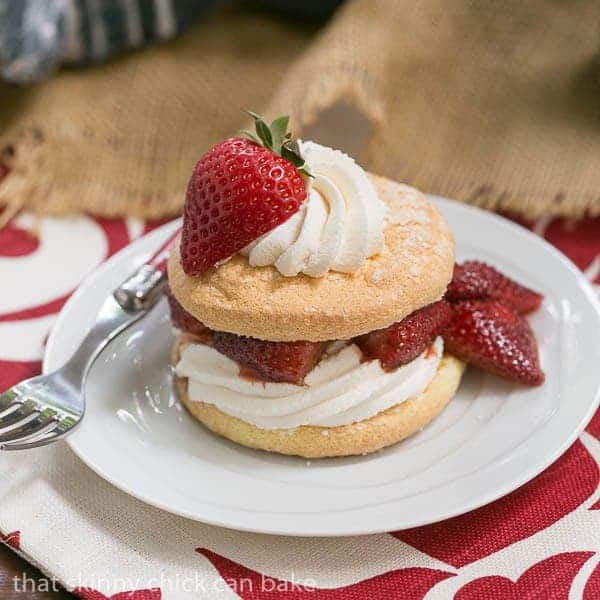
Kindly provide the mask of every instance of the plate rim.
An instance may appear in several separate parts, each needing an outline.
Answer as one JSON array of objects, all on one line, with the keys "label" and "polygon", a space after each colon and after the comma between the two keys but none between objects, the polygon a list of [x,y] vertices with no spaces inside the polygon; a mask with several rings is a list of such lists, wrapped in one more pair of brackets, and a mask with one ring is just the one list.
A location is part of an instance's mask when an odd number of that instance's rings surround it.
[{"label": "plate rim", "polygon": [[[329,531],[322,528],[312,529],[303,525],[301,530],[297,528],[255,526],[208,516],[200,516],[196,513],[169,505],[133,488],[122,481],[112,478],[83,451],[70,436],[65,441],[78,458],[100,477],[118,489],[147,504],[168,512],[194,521],[235,530],[248,532],[299,537],[340,537],[384,533],[440,522],[466,513],[486,505],[505,496],[530,481],[562,456],[580,436],[600,405],[600,377],[596,384],[595,396],[590,399],[587,411],[579,420],[579,424],[552,453],[548,454],[515,477],[511,478],[502,486],[494,488],[492,492],[478,496],[473,502],[465,503],[458,509],[439,513],[434,520],[413,518],[409,523],[398,519],[396,524],[366,528],[349,526],[343,531]],[[47,342],[42,365],[42,373],[50,371],[55,349],[59,343],[57,339],[72,306],[76,304],[89,286],[125,256],[130,255],[141,263],[148,253],[136,251],[136,246],[143,238],[147,241],[165,237],[180,224],[181,217],[166,223],[132,242],[107,259],[85,278],[63,306],[53,326]],[[564,254],[542,237],[498,214],[454,200],[435,195],[427,195],[437,206],[446,204],[459,211],[472,212],[509,231],[541,246],[575,276],[587,300],[600,317],[600,301],[591,284],[576,265]]]}]

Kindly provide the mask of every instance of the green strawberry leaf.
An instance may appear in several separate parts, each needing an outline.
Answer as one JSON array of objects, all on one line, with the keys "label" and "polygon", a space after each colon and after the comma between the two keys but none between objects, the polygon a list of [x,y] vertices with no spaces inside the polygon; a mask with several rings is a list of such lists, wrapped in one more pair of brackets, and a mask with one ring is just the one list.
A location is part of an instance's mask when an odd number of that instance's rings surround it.
[{"label": "green strawberry leaf", "polygon": [[282,144],[286,136],[288,126],[289,122],[289,116],[285,115],[273,120],[270,127],[273,141],[273,150],[278,153],[281,153]]},{"label": "green strawberry leaf", "polygon": [[299,146],[296,140],[287,139],[283,144],[281,150],[281,156],[294,164],[298,169],[300,171],[310,177],[314,177],[310,169],[301,154]]},{"label": "green strawberry leaf", "polygon": [[302,165],[302,166],[298,167],[299,172],[307,176],[313,180],[315,176],[306,162]]},{"label": "green strawberry leaf", "polygon": [[287,132],[289,121],[289,116],[285,115],[277,118],[269,126],[260,115],[252,111],[244,111],[253,118],[255,125],[256,133],[246,130],[242,130],[241,133],[249,138],[255,143],[271,150],[294,164],[300,172],[310,177],[314,177],[309,167],[303,158],[297,141],[292,138],[291,132]]},{"label": "green strawberry leaf", "polygon": [[262,141],[255,133],[245,129],[240,131],[240,133],[246,136],[252,140],[255,143],[260,146],[264,146]]},{"label": "green strawberry leaf", "polygon": [[258,137],[262,140],[261,145],[272,150],[273,146],[273,138],[269,127],[260,115],[251,111],[245,111],[255,120],[255,127]]},{"label": "green strawberry leaf", "polygon": [[261,140],[263,140],[263,145],[268,148],[273,148],[273,139],[271,131],[266,123],[261,119],[255,121],[255,125],[256,131]]},{"label": "green strawberry leaf", "polygon": [[281,153],[282,156],[297,166],[300,166],[305,162],[301,155],[299,146],[297,141],[289,139],[284,142],[282,146]]}]

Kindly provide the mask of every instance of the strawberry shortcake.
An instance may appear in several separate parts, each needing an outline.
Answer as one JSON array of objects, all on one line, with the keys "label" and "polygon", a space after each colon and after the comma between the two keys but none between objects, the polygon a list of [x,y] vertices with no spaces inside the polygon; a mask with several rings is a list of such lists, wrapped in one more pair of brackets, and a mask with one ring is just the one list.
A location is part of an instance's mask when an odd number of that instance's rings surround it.
[{"label": "strawberry shortcake", "polygon": [[535,338],[523,314],[539,307],[541,296],[501,274],[495,268],[475,260],[455,266],[453,235],[441,214],[418,190],[365,172],[349,155],[311,141],[295,141],[287,131],[287,116],[268,123],[252,112],[256,130],[214,145],[196,164],[187,189],[181,238],[169,260],[169,301],[176,338],[173,353],[176,385],[181,401],[191,414],[213,432],[248,447],[304,457],[327,457],[364,454],[389,446],[422,429],[443,410],[457,390],[466,362],[528,386],[543,383]]}]

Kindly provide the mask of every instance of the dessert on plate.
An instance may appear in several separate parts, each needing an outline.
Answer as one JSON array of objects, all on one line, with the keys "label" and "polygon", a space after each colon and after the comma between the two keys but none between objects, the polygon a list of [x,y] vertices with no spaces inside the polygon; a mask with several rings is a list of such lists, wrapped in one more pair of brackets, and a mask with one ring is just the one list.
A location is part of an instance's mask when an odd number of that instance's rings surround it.
[{"label": "dessert on plate", "polygon": [[287,131],[288,119],[284,116],[269,124],[252,112],[257,130],[216,144],[197,162],[188,185],[180,243],[171,254],[168,271],[171,318],[177,332],[173,353],[176,386],[182,403],[195,418],[217,434],[248,447],[304,457],[328,457],[364,454],[389,446],[421,430],[441,412],[457,390],[466,362],[526,385],[540,385],[544,378],[539,362],[537,344],[524,315],[538,307],[542,296],[504,276],[489,265],[474,260],[455,266],[453,235],[439,211],[416,189],[365,172],[349,155],[311,141],[294,140]]}]

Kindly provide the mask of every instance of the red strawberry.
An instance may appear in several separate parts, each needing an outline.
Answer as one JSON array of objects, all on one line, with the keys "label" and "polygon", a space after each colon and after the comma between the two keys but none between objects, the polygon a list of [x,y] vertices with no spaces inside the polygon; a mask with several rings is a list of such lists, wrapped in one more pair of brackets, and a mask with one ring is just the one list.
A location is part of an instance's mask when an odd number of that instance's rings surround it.
[{"label": "red strawberry", "polygon": [[184,309],[174,296],[168,287],[166,293],[170,309],[172,323],[180,330],[198,337],[203,341],[209,341],[213,332]]},{"label": "red strawberry", "polygon": [[185,273],[192,276],[198,275],[232,256],[253,241],[284,222],[296,212],[308,194],[300,170],[307,172],[297,146],[286,133],[288,117],[275,119],[270,128],[258,115],[254,115],[258,135],[247,133],[252,139],[234,137],[217,144],[202,157],[195,167],[187,189],[181,243],[181,261]]},{"label": "red strawberry", "polygon": [[387,328],[371,332],[355,339],[355,343],[359,346],[364,355],[371,359],[379,359],[383,368],[387,370],[392,370],[413,360],[428,348],[449,322],[451,317],[451,309],[447,302],[442,300],[427,306],[413,313],[398,323],[394,324]]},{"label": "red strawberry", "polygon": [[528,385],[536,386],[543,384],[545,376],[540,367],[537,344],[533,333],[526,319],[501,301],[493,300],[464,300],[453,305],[453,318],[444,331],[445,348],[450,353],[471,364],[509,379]]},{"label": "red strawberry", "polygon": [[478,261],[467,261],[459,265],[455,265],[453,278],[448,287],[446,298],[451,301],[475,299],[493,299],[500,300],[511,306],[520,313],[524,314],[539,308],[543,298],[540,294],[510,279],[488,264]]},{"label": "red strawberry", "polygon": [[214,332],[213,341],[213,347],[220,352],[238,363],[248,374],[264,381],[285,382],[300,385],[304,382],[305,376],[315,367],[322,355],[324,348],[324,343],[317,343],[301,341],[293,342],[277,342],[265,341],[223,332]]}]

